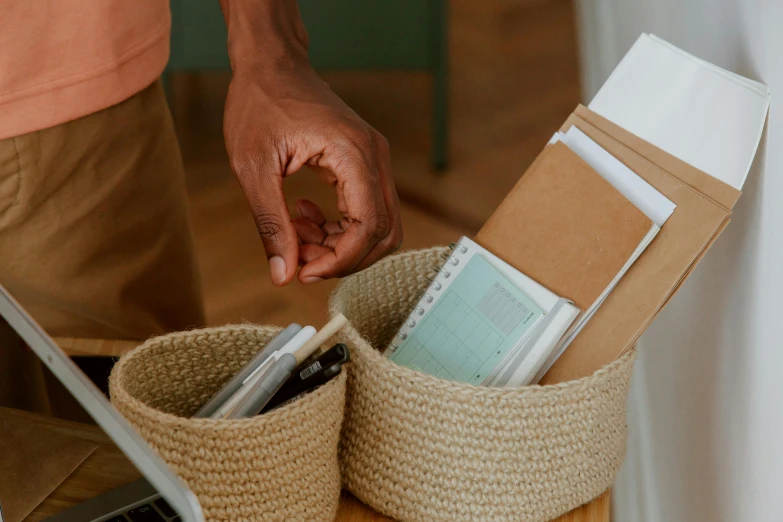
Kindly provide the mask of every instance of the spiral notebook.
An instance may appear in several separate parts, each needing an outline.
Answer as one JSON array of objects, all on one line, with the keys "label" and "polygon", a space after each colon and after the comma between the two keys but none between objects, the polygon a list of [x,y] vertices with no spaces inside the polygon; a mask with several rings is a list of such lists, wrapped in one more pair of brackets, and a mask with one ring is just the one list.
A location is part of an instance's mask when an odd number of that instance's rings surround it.
[{"label": "spiral notebook", "polygon": [[454,247],[432,282],[385,352],[386,356],[395,362],[439,377],[477,385],[512,386],[528,385],[579,313],[577,308],[501,260],[468,238],[463,237]]}]

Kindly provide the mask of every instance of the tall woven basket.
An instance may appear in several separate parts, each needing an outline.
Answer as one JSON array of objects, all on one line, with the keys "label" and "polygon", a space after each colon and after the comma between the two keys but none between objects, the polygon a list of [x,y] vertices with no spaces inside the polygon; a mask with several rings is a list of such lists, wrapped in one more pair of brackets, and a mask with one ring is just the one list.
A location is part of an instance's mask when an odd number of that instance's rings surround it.
[{"label": "tall woven basket", "polygon": [[338,461],[338,443],[343,415],[346,384],[345,372],[298,401],[254,418],[233,420],[193,419],[189,418],[269,340],[278,332],[280,328],[249,326],[231,326],[171,334],[149,340],[120,359],[111,373],[110,390],[112,402],[197,496],[208,521],[229,521],[328,522],[336,516],[341,488]]},{"label": "tall woven basket", "polygon": [[595,498],[610,487],[625,452],[625,403],[634,354],[629,354],[588,377],[563,384],[514,388],[487,388],[443,380],[397,365],[383,357],[377,350],[387,345],[426,287],[435,267],[442,265],[444,248],[407,252],[386,259],[371,268],[344,280],[331,297],[330,314],[344,313],[352,324],[339,335],[352,351],[345,418],[340,447],[340,462],[344,486],[372,507],[403,522],[492,522],[547,521]]}]

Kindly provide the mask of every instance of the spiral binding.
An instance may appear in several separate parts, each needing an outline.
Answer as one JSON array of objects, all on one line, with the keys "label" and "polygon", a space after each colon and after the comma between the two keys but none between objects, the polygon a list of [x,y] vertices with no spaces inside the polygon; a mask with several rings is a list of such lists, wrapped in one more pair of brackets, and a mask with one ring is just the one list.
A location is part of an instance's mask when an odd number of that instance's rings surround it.
[{"label": "spiral binding", "polygon": [[[414,313],[421,317],[426,311],[423,305],[430,304],[435,300],[435,295],[443,289],[443,284],[437,278],[448,279],[452,273],[447,266],[457,267],[461,260],[456,256],[468,254],[468,247],[457,243],[450,243],[450,252],[442,254],[442,257],[445,261],[444,265],[433,269],[436,275],[427,278],[430,283],[414,309]],[[402,342],[407,339],[408,333],[401,328],[395,335],[395,339],[399,338]],[[417,324],[415,319],[409,316],[403,324],[409,328],[414,328]],[[392,342],[390,345],[390,352],[394,354],[399,345]]]}]

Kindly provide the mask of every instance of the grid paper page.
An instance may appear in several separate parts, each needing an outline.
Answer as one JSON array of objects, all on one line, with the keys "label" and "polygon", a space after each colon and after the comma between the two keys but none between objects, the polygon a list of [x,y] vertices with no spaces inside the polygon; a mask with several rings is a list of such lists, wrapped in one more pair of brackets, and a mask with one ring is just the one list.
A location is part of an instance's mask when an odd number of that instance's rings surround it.
[{"label": "grid paper page", "polygon": [[443,378],[480,385],[543,314],[542,310],[480,255],[474,255],[433,307],[412,329],[405,341],[400,344],[390,358],[397,363]]}]

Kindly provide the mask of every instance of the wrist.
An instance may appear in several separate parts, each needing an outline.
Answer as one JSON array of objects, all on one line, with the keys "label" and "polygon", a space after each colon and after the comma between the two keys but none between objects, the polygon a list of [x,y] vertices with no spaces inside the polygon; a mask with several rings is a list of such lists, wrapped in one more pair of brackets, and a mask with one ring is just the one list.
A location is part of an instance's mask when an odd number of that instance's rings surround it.
[{"label": "wrist", "polygon": [[306,30],[300,16],[296,0],[220,0],[228,30],[228,51],[234,75],[249,71],[256,73],[260,70],[269,69],[275,70],[295,68],[309,63],[307,55],[308,39]]}]

